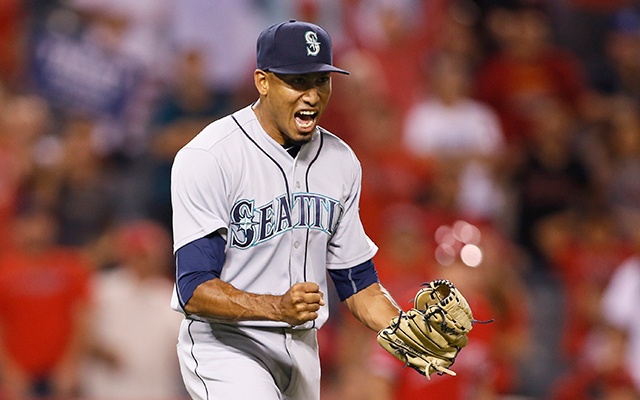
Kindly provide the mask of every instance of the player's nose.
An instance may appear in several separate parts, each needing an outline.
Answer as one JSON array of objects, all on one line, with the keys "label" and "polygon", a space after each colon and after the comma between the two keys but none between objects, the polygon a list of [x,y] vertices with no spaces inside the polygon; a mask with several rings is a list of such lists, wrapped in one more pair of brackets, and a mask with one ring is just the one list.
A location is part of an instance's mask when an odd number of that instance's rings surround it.
[{"label": "player's nose", "polygon": [[319,91],[317,87],[309,87],[304,93],[302,97],[303,100],[308,104],[314,106],[320,102],[321,98]]}]

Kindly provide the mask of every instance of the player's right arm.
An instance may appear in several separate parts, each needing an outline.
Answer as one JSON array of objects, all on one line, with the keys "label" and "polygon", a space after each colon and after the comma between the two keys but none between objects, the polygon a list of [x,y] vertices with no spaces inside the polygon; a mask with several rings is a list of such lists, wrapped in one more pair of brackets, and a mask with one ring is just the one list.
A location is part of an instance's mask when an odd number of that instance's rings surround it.
[{"label": "player's right arm", "polygon": [[245,292],[238,289],[228,283],[216,278],[200,284],[196,289],[193,296],[185,306],[185,310],[189,313],[208,318],[231,321],[260,320],[283,321],[293,326],[302,324],[317,318],[320,307],[324,305],[323,296],[317,284],[312,282],[303,282],[295,284],[283,295],[262,295]]},{"label": "player's right arm", "polygon": [[214,233],[189,243],[178,250],[176,254],[176,282],[179,300],[185,313],[211,319],[230,321],[264,320],[285,322],[293,326],[313,320],[318,317],[318,310],[325,304],[318,285],[312,282],[303,282],[295,284],[286,292],[281,295],[256,294],[243,291],[220,279],[220,274],[225,258],[225,240],[219,233]]}]

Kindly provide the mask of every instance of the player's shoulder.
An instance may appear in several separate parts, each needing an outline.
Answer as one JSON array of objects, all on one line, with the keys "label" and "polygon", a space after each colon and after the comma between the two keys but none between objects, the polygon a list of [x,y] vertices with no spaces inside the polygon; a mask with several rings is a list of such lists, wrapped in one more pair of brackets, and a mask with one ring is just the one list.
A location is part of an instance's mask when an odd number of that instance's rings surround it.
[{"label": "player's shoulder", "polygon": [[323,149],[326,151],[343,155],[343,157],[348,157],[354,161],[358,162],[356,154],[346,141],[330,131],[322,127],[318,127],[319,132],[322,136],[323,142]]},{"label": "player's shoulder", "polygon": [[232,140],[236,131],[238,130],[238,126],[234,122],[230,114],[208,124],[189,141],[181,150],[189,150],[187,149],[209,151],[213,148],[223,145],[227,141]]},{"label": "player's shoulder", "polygon": [[219,159],[221,155],[229,153],[233,149],[238,148],[242,146],[242,140],[241,129],[238,123],[234,119],[236,115],[241,116],[247,113],[246,109],[242,109],[233,114],[230,114],[213,121],[206,126],[178,151],[175,157],[175,163],[181,165],[189,165],[214,162],[213,159]]},{"label": "player's shoulder", "polygon": [[175,154],[172,166],[172,180],[178,179],[178,176],[188,179],[196,178],[192,171],[204,170],[208,170],[216,167],[220,159],[219,154],[223,153],[227,147],[224,143],[233,140],[233,126],[228,122],[233,120],[227,116],[210,123],[197,134]]}]

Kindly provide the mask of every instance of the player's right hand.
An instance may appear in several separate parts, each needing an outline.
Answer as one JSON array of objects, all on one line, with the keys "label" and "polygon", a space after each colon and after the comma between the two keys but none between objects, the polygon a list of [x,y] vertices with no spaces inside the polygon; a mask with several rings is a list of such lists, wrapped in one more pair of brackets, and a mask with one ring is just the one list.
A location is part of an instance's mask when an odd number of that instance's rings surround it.
[{"label": "player's right hand", "polygon": [[280,302],[282,321],[294,326],[303,324],[309,321],[315,320],[318,316],[318,311],[320,307],[325,305],[323,298],[323,293],[321,292],[318,284],[313,282],[301,282],[295,284],[281,297]]}]

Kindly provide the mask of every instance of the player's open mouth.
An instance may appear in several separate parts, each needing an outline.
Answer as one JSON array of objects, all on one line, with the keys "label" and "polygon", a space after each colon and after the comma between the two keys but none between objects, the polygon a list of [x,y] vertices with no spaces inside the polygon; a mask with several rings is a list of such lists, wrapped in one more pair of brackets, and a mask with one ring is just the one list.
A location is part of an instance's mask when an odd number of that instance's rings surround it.
[{"label": "player's open mouth", "polygon": [[295,121],[300,131],[308,131],[314,128],[316,120],[318,113],[315,111],[309,111],[303,110],[305,111],[300,111],[295,113]]}]

